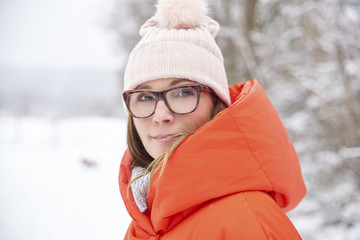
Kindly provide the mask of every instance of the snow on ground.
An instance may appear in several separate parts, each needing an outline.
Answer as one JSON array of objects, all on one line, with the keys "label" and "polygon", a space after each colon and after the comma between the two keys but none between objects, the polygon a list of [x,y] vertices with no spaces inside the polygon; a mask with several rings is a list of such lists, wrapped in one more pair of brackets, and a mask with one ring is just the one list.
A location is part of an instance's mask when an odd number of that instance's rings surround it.
[{"label": "snow on ground", "polygon": [[83,239],[122,239],[130,221],[120,196],[117,182],[118,170],[122,155],[126,146],[126,119],[94,117],[90,118],[64,119],[52,120],[41,118],[25,118],[19,119],[1,117],[0,122],[0,240],[15,240],[26,239],[30,240]]}]

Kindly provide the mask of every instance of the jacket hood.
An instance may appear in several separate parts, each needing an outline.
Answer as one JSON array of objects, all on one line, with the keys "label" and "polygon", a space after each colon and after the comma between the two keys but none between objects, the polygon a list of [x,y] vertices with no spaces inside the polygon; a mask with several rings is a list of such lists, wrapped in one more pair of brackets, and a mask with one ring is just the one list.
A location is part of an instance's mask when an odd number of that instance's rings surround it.
[{"label": "jacket hood", "polygon": [[130,153],[126,152],[122,161],[119,178],[120,189],[128,211],[135,221],[139,221],[146,220],[149,227],[156,230],[164,229],[169,219],[176,217],[180,218],[185,217],[187,211],[191,211],[204,202],[231,194],[248,191],[261,191],[268,192],[282,209],[286,212],[296,207],[304,196],[306,191],[297,155],[285,129],[274,108],[261,86],[255,79],[244,83],[230,86],[230,94],[233,104],[199,129],[195,133],[184,140],[171,156],[162,175],[158,171],[154,176],[149,190],[148,201],[150,216],[139,212],[131,194],[128,199],[126,195],[126,188],[131,176],[129,168],[131,160]]}]

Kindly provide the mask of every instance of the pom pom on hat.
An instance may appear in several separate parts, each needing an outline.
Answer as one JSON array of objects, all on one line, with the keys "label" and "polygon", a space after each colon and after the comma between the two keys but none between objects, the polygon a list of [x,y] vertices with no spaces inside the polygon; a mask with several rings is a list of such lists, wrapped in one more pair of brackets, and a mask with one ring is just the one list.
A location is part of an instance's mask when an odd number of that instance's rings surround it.
[{"label": "pom pom on hat", "polygon": [[176,29],[185,28],[183,29],[195,28],[206,24],[208,20],[207,16],[208,12],[207,4],[202,0],[159,0],[157,4],[157,12],[155,16],[158,21],[158,26],[162,28],[178,28]]}]

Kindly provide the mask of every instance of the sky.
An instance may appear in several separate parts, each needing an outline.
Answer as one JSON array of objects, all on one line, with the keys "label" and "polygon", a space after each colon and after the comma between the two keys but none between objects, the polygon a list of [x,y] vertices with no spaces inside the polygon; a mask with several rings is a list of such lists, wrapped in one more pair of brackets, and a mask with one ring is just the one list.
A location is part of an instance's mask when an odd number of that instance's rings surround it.
[{"label": "sky", "polygon": [[84,68],[115,69],[119,66],[121,57],[115,41],[115,33],[106,27],[111,15],[111,9],[115,0],[0,0],[0,65],[11,66],[66,68]]}]

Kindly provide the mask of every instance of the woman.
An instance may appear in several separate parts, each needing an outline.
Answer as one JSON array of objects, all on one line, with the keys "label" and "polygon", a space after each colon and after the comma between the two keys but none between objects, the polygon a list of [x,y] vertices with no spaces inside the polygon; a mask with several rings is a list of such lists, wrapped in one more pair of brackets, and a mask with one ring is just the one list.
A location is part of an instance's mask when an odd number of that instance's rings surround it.
[{"label": "woman", "polygon": [[219,29],[218,23],[208,17],[205,3],[200,0],[160,0],[157,6],[157,13],[144,24],[140,31],[142,38],[130,55],[125,73],[124,84],[124,100],[129,114],[128,125],[128,149],[125,153],[120,166],[119,181],[121,194],[132,220],[124,239],[272,239],[302,239],[285,213],[295,207],[305,195],[305,187],[296,153],[274,108],[258,82],[254,80],[228,87],[222,55],[214,39]]}]

